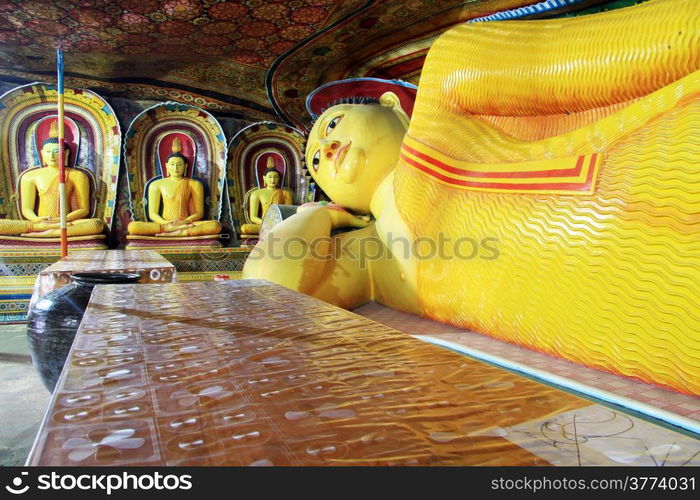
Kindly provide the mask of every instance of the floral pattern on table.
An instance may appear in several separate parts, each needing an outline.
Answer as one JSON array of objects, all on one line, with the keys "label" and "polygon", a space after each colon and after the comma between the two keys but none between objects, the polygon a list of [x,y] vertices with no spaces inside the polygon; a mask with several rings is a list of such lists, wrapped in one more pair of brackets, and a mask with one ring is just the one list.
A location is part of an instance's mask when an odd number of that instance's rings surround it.
[{"label": "floral pattern on table", "polygon": [[[553,450],[542,451],[542,436],[528,430],[541,421],[564,425],[574,413],[590,414],[590,401],[418,340],[410,336],[297,292],[263,281],[245,280],[215,283],[97,286],[94,292],[29,460],[29,465],[547,465],[560,459]],[[670,440],[692,443],[692,439],[656,425],[644,423],[645,438],[656,444]]]}]

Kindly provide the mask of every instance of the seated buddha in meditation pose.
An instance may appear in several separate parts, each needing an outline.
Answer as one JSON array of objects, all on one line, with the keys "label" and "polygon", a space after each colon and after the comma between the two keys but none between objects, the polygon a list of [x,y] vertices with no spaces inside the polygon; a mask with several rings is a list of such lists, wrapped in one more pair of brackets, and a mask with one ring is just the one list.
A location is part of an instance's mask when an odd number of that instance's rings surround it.
[{"label": "seated buddha in meditation pose", "polygon": [[[29,169],[20,177],[19,188],[21,203],[21,214],[25,220],[0,219],[0,235],[49,238],[60,237],[59,165],[58,122],[52,122],[50,129],[49,136],[41,145],[40,152],[42,167]],[[68,204],[67,223],[67,233],[69,237],[96,235],[101,234],[105,226],[100,219],[86,219],[90,212],[90,183],[88,175],[79,169],[65,168],[66,199]],[[69,165],[70,149],[66,146],[64,150],[64,164]]]},{"label": "seated buddha in meditation pose", "polygon": [[280,186],[281,180],[281,174],[274,166],[273,158],[268,156],[266,168],[263,177],[264,187],[253,190],[249,199],[249,216],[252,223],[240,225],[242,234],[254,235],[259,234],[261,222],[271,204],[282,204],[289,205],[293,204],[293,196],[291,191]]},{"label": "seated buddha in meditation pose", "polygon": [[[697,264],[700,207],[697,145],[700,102],[700,46],[693,42],[698,32],[697,2],[686,0],[651,0],[632,7],[574,18],[461,24],[450,29],[432,45],[423,68],[410,127],[403,126],[387,95],[374,104],[335,104],[324,111],[315,122],[307,140],[306,161],[314,180],[337,205],[305,207],[275,226],[254,248],[244,266],[243,278],[263,278],[348,309],[371,300],[578,362],[699,396],[700,275]],[[660,20],[652,32],[647,27],[649,18]],[[542,33],[557,33],[556,44]],[[356,228],[336,235],[334,228]]]},{"label": "seated buddha in meditation pose", "polygon": [[173,153],[166,158],[166,166],[167,176],[151,182],[148,188],[148,215],[152,222],[145,222],[133,221],[128,226],[128,234],[133,235],[143,236],[182,237],[217,235],[221,230],[221,224],[215,220],[201,220],[204,216],[204,189],[201,183],[196,180],[185,177],[188,165],[187,159],[181,152],[181,145],[179,139],[174,139],[173,144]]}]

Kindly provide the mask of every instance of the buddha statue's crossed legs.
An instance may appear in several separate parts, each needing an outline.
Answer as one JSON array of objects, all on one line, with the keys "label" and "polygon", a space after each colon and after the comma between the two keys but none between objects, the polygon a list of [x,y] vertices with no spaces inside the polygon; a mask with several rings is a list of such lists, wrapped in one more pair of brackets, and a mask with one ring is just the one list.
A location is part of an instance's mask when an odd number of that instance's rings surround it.
[{"label": "buddha statue's crossed legs", "polygon": [[152,222],[140,222],[136,221],[129,224],[128,231],[130,235],[147,236],[177,236],[184,237],[214,235],[219,234],[221,230],[221,224],[217,221],[211,220],[180,224],[174,223],[163,224]]},{"label": "buddha statue's crossed legs", "polygon": [[[0,235],[11,236],[15,236],[20,235],[24,236],[49,238],[54,237],[60,237],[60,227],[58,222],[33,222],[21,220],[4,219],[0,221]],[[68,237],[86,236],[101,234],[104,228],[103,222],[98,219],[84,219],[68,223],[67,230]]]}]

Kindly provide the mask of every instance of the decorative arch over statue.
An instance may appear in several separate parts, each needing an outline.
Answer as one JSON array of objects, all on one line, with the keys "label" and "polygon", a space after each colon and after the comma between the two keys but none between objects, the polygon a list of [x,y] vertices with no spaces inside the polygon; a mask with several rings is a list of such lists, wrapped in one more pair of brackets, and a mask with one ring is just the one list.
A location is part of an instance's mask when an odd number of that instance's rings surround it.
[{"label": "decorative arch over statue", "polygon": [[238,132],[230,142],[227,170],[229,194],[234,225],[243,241],[257,239],[258,232],[248,233],[244,230],[260,224],[251,217],[251,200],[255,201],[253,194],[266,186],[265,173],[274,168],[279,174],[279,187],[281,192],[265,206],[261,206],[257,214],[261,220],[269,204],[279,204],[282,199],[286,205],[301,204],[309,196],[313,197],[313,186],[309,185],[305,172],[303,156],[305,137],[301,131],[282,124],[271,122],[261,122],[250,125]]},{"label": "decorative arch over statue", "polygon": [[[128,248],[170,246],[205,246],[219,241],[221,227],[220,221],[226,170],[226,143],[224,133],[218,121],[207,112],[194,106],[168,102],[154,106],[142,112],[130,124],[125,141],[125,159],[129,176],[129,199],[134,220],[129,226]],[[169,206],[168,191],[162,187],[173,182],[170,161],[174,157],[180,158],[184,170],[178,174],[185,180],[177,189],[181,207]],[[183,224],[165,224],[166,221],[181,219]],[[202,204],[200,215],[195,215],[197,204]],[[173,209],[182,213],[173,215]]]},{"label": "decorative arch over statue", "polygon": [[[50,171],[39,170],[47,167],[45,146],[52,143],[57,149],[57,87],[46,83],[33,83],[12,89],[0,97],[0,248],[28,247],[46,249],[58,248],[58,236],[53,234],[56,230],[45,227],[55,225],[53,212],[58,210],[58,190],[50,182]],[[118,121],[110,105],[93,91],[67,88],[64,93],[65,113],[64,123],[70,198],[68,212],[77,211],[69,224],[69,246],[85,248],[105,248],[105,233],[110,231],[114,214],[121,147],[121,133]],[[27,217],[28,209],[45,219],[40,223]],[[85,187],[73,189],[71,180]]]}]

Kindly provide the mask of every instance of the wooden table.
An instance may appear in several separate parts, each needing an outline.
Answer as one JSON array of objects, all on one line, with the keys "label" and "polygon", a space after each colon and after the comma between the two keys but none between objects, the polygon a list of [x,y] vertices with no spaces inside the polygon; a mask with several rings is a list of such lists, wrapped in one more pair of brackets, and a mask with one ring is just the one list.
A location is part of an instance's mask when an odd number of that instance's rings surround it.
[{"label": "wooden table", "polygon": [[136,273],[141,275],[140,283],[166,283],[177,282],[177,275],[175,267],[154,250],[95,250],[74,252],[43,270],[37,277],[29,307],[30,309],[39,299],[52,291],[71,283],[70,275],[79,272],[108,273]]},{"label": "wooden table", "polygon": [[[611,410],[572,395],[421,341],[352,313],[267,282],[250,280],[214,283],[100,286],[96,287],[29,458],[27,465],[526,465],[564,463],[562,453],[583,464],[596,463],[600,454],[585,447],[596,441],[599,426],[592,432],[585,414]],[[627,415],[622,420],[602,415],[601,425],[627,425]],[[679,446],[690,438],[676,434],[671,439]],[[586,426],[590,435],[576,435],[577,414],[579,431]],[[644,424],[635,419],[637,431],[647,434]]]}]

